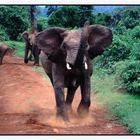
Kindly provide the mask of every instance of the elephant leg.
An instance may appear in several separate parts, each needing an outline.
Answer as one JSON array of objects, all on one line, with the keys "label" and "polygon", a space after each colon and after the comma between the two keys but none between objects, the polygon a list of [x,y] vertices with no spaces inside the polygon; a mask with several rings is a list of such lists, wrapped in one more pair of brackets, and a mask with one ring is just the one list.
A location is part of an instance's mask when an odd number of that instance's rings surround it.
[{"label": "elephant leg", "polygon": [[32,61],[32,51],[30,51],[29,60]]},{"label": "elephant leg", "polygon": [[85,76],[81,83],[80,87],[81,89],[81,94],[82,96],[81,101],[78,107],[78,111],[77,109],[79,115],[83,117],[87,115],[89,111],[90,101],[91,103],[90,98],[90,76]]},{"label": "elephant leg", "polygon": [[64,121],[68,121],[68,117],[65,106],[64,90],[64,76],[62,70],[62,68],[58,65],[54,64],[52,68],[53,84],[53,86],[55,94],[56,105],[57,113],[56,112],[57,117],[61,117]]},{"label": "elephant leg", "polygon": [[34,46],[32,49],[33,54],[34,58],[34,62],[35,60],[34,65],[39,65],[39,51],[37,47],[38,46]]},{"label": "elephant leg", "polygon": [[3,59],[5,55],[8,50],[8,48],[4,50],[3,50],[0,57],[0,66],[2,63]]},{"label": "elephant leg", "polygon": [[74,98],[75,92],[78,87],[79,86],[75,87],[68,87],[67,93],[66,100],[65,102],[68,113],[70,111],[71,112],[72,111],[72,107],[71,106]]},{"label": "elephant leg", "polygon": [[29,48],[26,44],[25,50],[24,63],[28,63],[28,58]]}]

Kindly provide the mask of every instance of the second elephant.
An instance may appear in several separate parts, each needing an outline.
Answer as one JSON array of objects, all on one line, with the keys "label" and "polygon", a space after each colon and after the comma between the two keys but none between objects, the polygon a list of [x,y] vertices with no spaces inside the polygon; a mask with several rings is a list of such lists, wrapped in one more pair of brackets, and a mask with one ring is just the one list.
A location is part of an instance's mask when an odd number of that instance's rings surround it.
[{"label": "second elephant", "polygon": [[[36,47],[35,42],[35,37],[36,33],[29,33],[26,31],[25,30],[22,34],[22,36],[25,41],[26,47],[25,45],[25,50],[24,63],[28,63],[29,60],[32,60],[32,54],[34,57],[34,65],[39,65],[39,56],[40,50]],[[29,54],[30,51],[30,56],[28,56]]]}]

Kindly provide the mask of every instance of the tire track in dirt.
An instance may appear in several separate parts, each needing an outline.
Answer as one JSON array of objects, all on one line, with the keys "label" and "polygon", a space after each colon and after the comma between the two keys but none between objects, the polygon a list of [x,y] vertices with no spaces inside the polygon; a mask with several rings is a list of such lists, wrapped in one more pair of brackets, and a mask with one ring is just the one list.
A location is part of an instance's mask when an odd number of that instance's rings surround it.
[{"label": "tire track in dirt", "polygon": [[70,123],[63,122],[62,120],[55,118],[55,100],[53,91],[52,87],[50,83],[44,79],[42,75],[32,70],[32,62],[27,65],[23,64],[23,59],[15,57],[9,56],[5,56],[4,64],[0,66],[0,133],[3,134],[126,134],[128,133],[126,128],[122,126],[117,122],[115,118],[110,119],[106,116],[107,112],[105,108],[101,108],[96,102],[96,96],[92,97],[92,104],[90,108],[90,113],[88,117],[84,119],[78,117],[76,110],[78,105],[80,101],[80,94],[77,90],[74,100],[73,107],[73,112],[70,116]]}]

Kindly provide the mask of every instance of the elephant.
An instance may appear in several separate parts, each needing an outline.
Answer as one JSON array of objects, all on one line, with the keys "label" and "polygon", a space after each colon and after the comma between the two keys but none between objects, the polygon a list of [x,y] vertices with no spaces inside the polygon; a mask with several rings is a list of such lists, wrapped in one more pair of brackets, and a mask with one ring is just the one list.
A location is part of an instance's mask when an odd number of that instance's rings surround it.
[{"label": "elephant", "polygon": [[[22,38],[23,38],[26,44],[25,50],[24,63],[28,63],[28,60],[32,60],[32,54],[34,57],[34,65],[39,65],[39,56],[40,50],[36,47],[35,42],[35,35],[38,33],[34,32],[36,33],[29,33],[26,31],[25,30],[22,34]],[[29,57],[28,58],[29,51],[30,53]]]},{"label": "elephant", "polygon": [[[83,28],[75,30],[67,30],[63,28],[57,27],[51,27],[41,32],[36,35],[35,40],[37,46],[41,51],[40,57],[42,65],[52,84],[54,90],[56,103],[56,116],[61,118],[65,121],[69,121],[69,111],[72,111],[72,103],[74,98],[75,92],[80,85],[81,92],[81,100],[78,107],[77,111],[80,116],[84,117],[88,115],[89,110],[91,102],[90,96],[91,92],[91,76],[93,72],[92,64],[92,60],[97,56],[102,54],[106,48],[112,43],[112,39],[113,35],[111,30],[107,27],[100,25],[92,25],[87,21],[85,23]],[[67,88],[67,95],[65,100],[64,88]]]},{"label": "elephant", "polygon": [[8,48],[8,47],[5,43],[1,42],[0,43],[0,65],[1,65],[4,57],[8,50],[10,50],[10,48]]}]

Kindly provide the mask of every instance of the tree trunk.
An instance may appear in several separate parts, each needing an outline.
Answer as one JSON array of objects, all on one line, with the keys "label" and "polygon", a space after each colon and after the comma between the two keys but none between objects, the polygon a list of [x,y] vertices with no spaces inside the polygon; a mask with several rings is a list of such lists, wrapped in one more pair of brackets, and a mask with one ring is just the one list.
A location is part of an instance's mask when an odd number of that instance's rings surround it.
[{"label": "tree trunk", "polygon": [[30,32],[31,34],[35,32],[35,10],[36,6],[30,6]]}]

